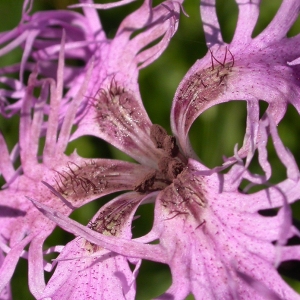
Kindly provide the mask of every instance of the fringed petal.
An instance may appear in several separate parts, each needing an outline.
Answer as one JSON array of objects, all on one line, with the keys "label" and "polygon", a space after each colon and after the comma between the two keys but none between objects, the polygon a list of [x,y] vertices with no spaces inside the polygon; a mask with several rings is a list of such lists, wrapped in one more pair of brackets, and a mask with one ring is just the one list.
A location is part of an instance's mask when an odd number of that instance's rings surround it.
[{"label": "fringed petal", "polygon": [[[199,175],[203,169],[202,165],[190,159],[187,167],[173,182],[158,195],[155,211],[155,227],[159,234],[160,245],[165,249],[173,280],[172,286],[158,299],[163,299],[172,296],[176,299],[182,299],[191,293],[195,295],[206,295],[207,299],[240,299],[263,299],[267,295],[277,296],[281,299],[298,299],[299,295],[290,288],[282,279],[276,269],[279,247],[285,243],[288,239],[294,235],[294,230],[289,220],[291,216],[285,212],[286,200],[282,199],[281,206],[283,207],[275,217],[268,217],[260,215],[255,211],[239,211],[245,201],[250,206],[252,195],[244,195],[236,189],[227,192],[220,190],[220,184],[224,184],[221,177],[216,174],[208,176]],[[262,288],[253,289],[257,285]],[[177,232],[179,227],[182,233]],[[278,243],[275,247],[274,242]],[[245,274],[244,278],[241,274]]]},{"label": "fringed petal", "polygon": [[292,26],[298,17],[300,10],[300,0],[283,0],[281,5],[277,13],[271,22],[268,26],[255,40],[255,42],[260,44],[260,46],[265,46],[271,43],[274,43],[286,37],[288,31]]},{"label": "fringed petal", "polygon": [[258,18],[259,16],[259,7],[261,0],[247,1],[249,0],[236,0],[239,10],[238,20],[236,28],[233,39],[231,43],[233,45],[242,43],[246,45],[246,44],[250,43],[252,38],[252,34]]},{"label": "fringed petal", "polygon": [[0,164],[0,172],[3,177],[7,183],[11,178],[12,178],[15,173],[15,171],[11,160],[9,154],[6,143],[3,136],[0,131],[0,151],[1,155]]},{"label": "fringed petal", "polygon": [[38,299],[40,298],[45,287],[44,270],[43,249],[43,245],[45,240],[52,231],[53,230],[47,230],[47,226],[43,226],[41,233],[33,238],[30,244],[28,255],[28,278],[29,288],[32,294]]},{"label": "fringed petal", "polygon": [[78,128],[72,136],[72,140],[84,135],[93,135],[101,138],[123,151],[140,163],[154,167],[156,166],[156,161],[159,154],[150,138],[150,129],[152,124],[149,119],[142,104],[138,94],[125,88],[118,82],[114,78],[107,88],[99,90],[96,96],[91,100],[93,103],[84,118],[80,123]]},{"label": "fringed petal", "polygon": [[[0,293],[0,299],[7,300],[13,299],[12,298],[10,285],[8,283],[2,290]],[[0,268],[4,261],[4,256],[2,250],[0,250]]]},{"label": "fringed petal", "polygon": [[[93,299],[99,298],[104,299],[135,299],[135,275],[130,269],[126,257],[112,253],[81,238],[76,238],[66,246],[57,259],[58,265],[55,272],[48,283],[42,297],[55,297],[59,298],[62,295],[70,297],[75,297],[85,298],[90,297]],[[140,203],[144,200],[145,196],[134,193],[129,193],[118,197],[102,207],[96,214],[93,219],[89,222],[88,227],[95,231],[108,235],[131,239],[131,224],[136,210]]]},{"label": "fringed petal", "polygon": [[210,48],[217,44],[217,45],[221,45],[224,43],[223,40],[221,33],[220,26],[217,15],[216,10],[216,5],[215,0],[202,0],[200,4],[200,9],[201,17],[203,24],[207,47]]},{"label": "fringed petal", "polygon": [[20,257],[21,254],[25,246],[32,240],[33,236],[30,236],[30,235],[25,238],[17,245],[12,249],[10,251],[6,256],[3,262],[0,267],[0,296],[3,292],[3,291],[7,289],[10,281]]},{"label": "fringed petal", "polygon": [[73,154],[68,161],[65,161],[65,165],[56,170],[56,176],[49,181],[58,192],[70,203],[75,207],[79,207],[95,199],[105,195],[119,191],[130,190],[134,190],[146,176],[154,171],[151,168],[136,164],[127,162],[107,159],[84,159],[75,154]]},{"label": "fringed petal", "polygon": [[74,8],[83,7],[89,7],[99,9],[108,9],[125,5],[133,2],[137,0],[121,0],[116,2],[104,4],[95,4],[91,2],[89,3],[87,3],[75,4],[68,7]]},{"label": "fringed petal", "polygon": [[102,235],[74,221],[60,213],[30,198],[30,199],[39,210],[47,217],[65,230],[74,234],[75,235],[80,236],[92,243],[100,246],[109,250],[120,254],[127,257],[142,258],[148,257],[147,259],[160,262],[165,263],[166,257],[162,250],[159,246],[155,245],[144,245],[134,241],[130,241],[126,239]]},{"label": "fringed petal", "polygon": [[[253,29],[254,24],[258,14],[258,1],[240,1],[239,7],[243,18],[239,22],[233,43],[222,46],[220,42],[211,47],[207,55],[195,63],[185,76],[179,86],[174,98],[171,116],[172,129],[179,142],[186,156],[195,158],[195,154],[191,151],[188,139],[188,132],[195,119],[204,111],[217,104],[234,100],[243,100],[252,102],[262,100],[268,102],[267,113],[273,117],[275,124],[278,124],[285,114],[288,102],[293,104],[299,113],[300,109],[299,66],[292,64],[288,65],[287,62],[291,62],[299,57],[299,37],[288,38],[285,36],[287,31],[295,21],[299,8],[299,1],[283,1],[282,6],[268,28],[255,39],[251,39],[250,33]],[[203,17],[205,31],[211,30],[217,23],[214,1],[203,1],[200,8],[205,12]],[[257,130],[253,131],[254,137],[249,129],[244,145],[238,153],[243,158],[252,155],[254,143],[257,139]],[[245,15],[250,20],[251,26],[242,26],[241,22],[246,24]],[[206,16],[213,25],[208,26],[205,20]],[[249,111],[249,115],[257,115],[257,111],[253,112]],[[242,39],[243,30],[249,30]],[[273,31],[273,27],[276,37],[272,38]],[[215,40],[220,38],[215,33]],[[207,35],[213,35],[212,31]],[[251,104],[247,108],[251,110]]]},{"label": "fringed petal", "polygon": [[[123,20],[114,38],[107,46],[103,45],[96,53],[95,67],[93,79],[90,85],[89,95],[91,104],[85,114],[72,138],[77,138],[83,135],[93,135],[103,139],[143,164],[156,167],[159,154],[150,139],[150,129],[152,124],[144,108],[137,83],[138,70],[151,62],[159,56],[169,43],[171,36],[175,33],[179,16],[180,4],[171,2],[152,9],[151,1],[146,0],[141,7]],[[152,47],[151,42],[156,42],[157,38],[163,38]]]},{"label": "fringed petal", "polygon": [[89,254],[84,247],[84,240],[81,238],[77,238],[66,245],[63,251],[58,258],[58,265],[54,274],[49,281],[43,294],[43,297],[50,297],[56,299],[64,298],[71,299],[84,299],[88,298],[93,299],[135,299],[135,291],[134,278],[127,261],[125,257],[103,250],[98,252],[97,256]]}]

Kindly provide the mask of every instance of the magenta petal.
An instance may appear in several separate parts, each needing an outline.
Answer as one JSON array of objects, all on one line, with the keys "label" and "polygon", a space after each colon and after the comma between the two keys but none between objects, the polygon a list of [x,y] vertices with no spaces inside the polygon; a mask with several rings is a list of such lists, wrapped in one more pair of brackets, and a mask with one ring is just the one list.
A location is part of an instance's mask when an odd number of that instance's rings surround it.
[{"label": "magenta petal", "polygon": [[[57,79],[56,75],[58,54],[60,50],[62,32],[66,31],[65,57],[72,59],[81,59],[87,63],[92,56],[93,49],[95,45],[95,39],[104,39],[103,35],[99,35],[95,38],[95,32],[99,30],[99,24],[93,29],[90,25],[92,18],[88,19],[78,13],[67,11],[57,11],[39,12],[29,16],[29,12],[23,12],[23,17],[18,27],[2,37],[1,43],[9,43],[9,49],[7,46],[0,51],[0,55],[25,44],[22,60],[21,64],[6,67],[1,70],[1,73],[20,73],[20,78],[22,79],[24,71],[32,72],[38,62],[39,72],[42,78],[50,78]],[[68,92],[64,101],[78,95],[78,85],[83,82],[84,76],[81,72],[86,71],[85,67],[75,67],[67,64],[64,76],[64,85],[66,85]],[[9,105],[10,98],[8,97],[4,107],[5,113],[14,114],[18,111],[17,105]],[[21,102],[23,96],[16,96],[24,91],[17,85],[12,87],[11,98],[16,98]]]},{"label": "magenta petal", "polygon": [[[143,68],[147,66],[157,59],[164,51],[168,45],[172,36],[176,33],[178,26],[178,22],[180,14],[181,4],[182,0],[178,1],[168,1],[154,8],[152,13],[153,15],[151,22],[152,23],[148,22],[149,29],[145,32],[140,34],[136,37],[132,39],[131,43],[133,48],[144,49],[138,53],[136,57],[136,62],[139,68]],[[151,40],[160,39],[158,38],[162,38],[160,42],[153,46],[149,48]],[[151,23],[154,24],[158,23],[160,19],[164,19],[164,22],[158,26],[151,25]]]},{"label": "magenta petal", "polygon": [[110,193],[128,190],[134,190],[146,175],[154,171],[150,168],[137,164],[121,161],[109,159],[84,159],[75,154],[73,154],[66,163],[56,170],[56,175],[53,180],[49,181],[58,192],[70,203],[75,207],[79,207],[95,199]]},{"label": "magenta petal", "polygon": [[142,104],[139,94],[129,90],[122,84],[112,78],[107,87],[102,87],[92,99],[93,104],[79,125],[79,127],[73,135],[72,140],[83,135],[93,135],[102,138],[129,155],[139,162],[151,166],[155,166],[159,153],[154,146],[150,138],[150,128],[152,124],[147,115]]},{"label": "magenta petal", "polygon": [[[220,177],[216,174],[205,176],[198,175],[204,168],[198,163],[190,158],[187,168],[166,188],[158,196],[155,211],[155,229],[160,232],[160,246],[165,249],[172,275],[173,281],[172,285],[161,298],[171,295],[176,299],[183,299],[191,293],[195,295],[206,295],[207,299],[229,299],[233,298],[254,299],[262,299],[264,295],[274,295],[284,299],[298,299],[298,295],[283,281],[274,266],[277,260],[276,249],[272,242],[282,239],[282,228],[290,238],[295,234],[291,226],[286,227],[286,216],[281,210],[276,217],[267,217],[260,215],[256,211],[252,213],[245,211],[241,212],[240,208],[244,202],[250,206],[252,202],[252,195],[244,195],[237,190],[225,191],[220,190]],[[261,288],[256,290],[251,289],[255,282],[260,282]],[[252,280],[245,281],[245,277]],[[283,201],[280,206],[285,206]],[[245,274],[243,279],[240,274]]]},{"label": "magenta petal", "polygon": [[43,226],[41,233],[33,238],[30,244],[28,255],[28,276],[29,288],[31,292],[36,298],[40,298],[45,287],[44,270],[43,249],[43,245],[46,238],[51,234],[52,230],[46,227],[48,226]]},{"label": "magenta petal", "polygon": [[65,230],[70,232],[75,235],[80,236],[84,238],[90,242],[105,248],[109,250],[120,254],[125,256],[137,258],[143,258],[147,255],[147,258],[154,261],[158,261],[164,263],[166,258],[162,250],[159,246],[155,245],[144,245],[134,241],[130,241],[126,239],[103,235],[93,231],[90,229],[72,220],[60,213],[52,209],[41,203],[39,203],[34,200],[29,198],[40,211],[51,220],[61,227]]},{"label": "magenta petal", "polygon": [[[250,33],[258,16],[258,1],[237,1],[242,19],[238,20],[235,39],[229,45],[224,45],[220,39],[219,25],[216,16],[215,0],[205,1],[201,3],[201,12],[203,16],[204,28],[211,42],[207,55],[195,63],[185,76],[179,86],[174,98],[171,116],[172,130],[179,142],[186,156],[194,157],[194,155],[190,148],[188,137],[188,132],[195,119],[204,111],[217,104],[234,100],[244,100],[251,103],[248,107],[250,120],[254,121],[257,117],[257,104],[255,104],[252,113],[252,104],[261,100],[265,101],[269,104],[267,111],[273,118],[276,125],[283,118],[288,104],[291,103],[300,112],[299,66],[287,63],[297,59],[300,55],[300,45],[299,36],[287,38],[286,33],[295,20],[299,12],[299,1],[283,1],[282,5],[267,29],[252,40]],[[253,146],[256,146],[257,135],[257,128],[251,128],[249,121],[247,127],[247,136],[243,150],[239,153],[242,157],[246,157],[248,152],[253,152]]]},{"label": "magenta petal", "polygon": [[276,42],[286,37],[287,32],[292,26],[298,17],[300,9],[300,2],[297,0],[283,0],[281,5],[277,13],[274,18],[268,26],[256,40],[265,45],[267,44]]},{"label": "magenta petal", "polygon": [[232,42],[232,44],[239,43],[242,39],[246,44],[247,39],[250,42],[252,34],[258,18],[259,14],[259,8],[261,0],[254,0],[250,2],[246,0],[236,0],[236,2],[238,6],[239,11],[237,24],[236,28]]},{"label": "magenta petal", "polygon": [[[4,260],[3,265],[8,271],[2,277],[8,282],[24,247],[20,251],[20,245],[24,242],[28,243],[29,236],[32,243],[29,247],[29,285],[33,294],[38,297],[44,287],[43,271],[44,265],[42,247],[44,241],[54,228],[54,224],[46,218],[27,200],[24,196],[36,196],[39,200],[48,204],[67,214],[71,212],[70,208],[50,191],[41,181],[54,182],[55,169],[58,171],[71,160],[64,153],[69,138],[71,127],[74,121],[74,106],[79,103],[77,97],[69,106],[69,112],[64,118],[62,130],[58,133],[60,126],[59,120],[61,91],[62,86],[61,69],[64,59],[63,54],[64,48],[63,46],[59,58],[58,83],[51,79],[39,80],[36,67],[29,77],[25,95],[22,99],[19,140],[19,146],[9,155],[3,138],[0,139],[2,153],[0,167],[6,170],[2,172],[6,181],[7,179],[6,189],[2,190],[0,199],[1,205],[1,234],[11,249]],[[38,155],[42,136],[46,136],[46,145],[42,152],[43,160],[41,161]],[[21,168],[14,170],[13,165],[20,154]],[[50,86],[51,109],[48,115],[46,103],[49,95]],[[41,88],[38,100],[33,94],[36,88]],[[44,119],[47,115],[47,126],[45,126]],[[71,156],[76,161],[75,154]]]},{"label": "magenta petal", "polygon": [[13,165],[10,159],[8,150],[3,136],[0,131],[0,151],[2,158],[0,161],[0,172],[6,181],[7,182],[12,178],[15,172],[13,166]]},{"label": "magenta petal", "polygon": [[121,6],[135,1],[137,0],[119,0],[119,1],[111,3],[103,4],[95,4],[90,1],[91,3],[74,4],[68,7],[74,8],[81,7],[89,7],[99,9],[108,9]]},{"label": "magenta petal", "polygon": [[125,257],[103,250],[98,252],[96,256],[91,256],[84,247],[84,240],[81,238],[77,238],[66,245],[63,251],[58,258],[58,265],[43,294],[43,297],[51,297],[55,299],[135,299],[135,292],[134,277],[130,269],[127,261]]},{"label": "magenta petal", "polygon": [[[126,257],[110,252],[87,241],[82,238],[76,238],[65,247],[57,259],[58,265],[43,294],[43,297],[59,297],[64,294],[70,297],[80,296],[80,298],[123,299],[134,299],[135,295],[135,273],[130,270]],[[106,235],[112,235],[129,239],[131,238],[131,225],[133,217],[138,206],[144,198],[144,195],[139,195],[135,193],[129,193],[120,196],[106,204],[98,211],[87,227]]]},{"label": "magenta petal", "polygon": [[203,24],[205,35],[207,46],[209,48],[214,44],[224,44],[223,39],[221,35],[220,25],[219,24],[218,19],[215,8],[215,0],[202,0],[200,6],[201,17]]},{"label": "magenta petal", "polygon": [[[139,162],[153,167],[157,166],[157,157],[159,153],[150,140],[150,129],[152,124],[144,108],[137,83],[139,69],[154,61],[165,49],[177,28],[180,5],[172,2],[152,8],[151,3],[147,0],[141,7],[123,20],[114,39],[106,42],[95,52],[95,65],[88,95],[91,103],[72,138],[77,138],[83,135],[93,135],[103,139],[129,155]],[[163,38],[160,42],[156,43],[158,38]],[[154,41],[155,45],[151,45]]]},{"label": "magenta petal", "polygon": [[293,260],[300,260],[300,247],[298,244],[297,246],[293,246],[285,247],[282,248],[281,259],[282,261]]},{"label": "magenta petal", "polygon": [[244,273],[237,271],[237,275],[246,283],[253,288],[253,290],[257,291],[259,295],[260,295],[265,299],[274,300],[278,300],[282,299],[279,295],[269,289],[262,283],[258,280],[253,279],[252,277]]},{"label": "magenta petal", "polygon": [[[12,298],[10,284],[7,284],[2,290],[0,293],[0,299],[7,300],[13,299]],[[1,249],[0,252],[0,269],[4,261],[4,255]]]},{"label": "magenta petal", "polygon": [[15,269],[16,265],[25,246],[31,241],[32,237],[33,236],[28,236],[24,239],[17,245],[12,249],[10,251],[6,256],[4,261],[3,262],[0,267],[0,296],[3,292],[3,291],[7,290],[9,283]]},{"label": "magenta petal", "polygon": [[299,178],[299,169],[298,167],[295,159],[291,152],[286,148],[279,137],[275,123],[271,115],[268,119],[269,123],[270,131],[270,133],[272,137],[274,146],[277,154],[279,158],[285,167],[287,171],[287,178],[297,181]]}]

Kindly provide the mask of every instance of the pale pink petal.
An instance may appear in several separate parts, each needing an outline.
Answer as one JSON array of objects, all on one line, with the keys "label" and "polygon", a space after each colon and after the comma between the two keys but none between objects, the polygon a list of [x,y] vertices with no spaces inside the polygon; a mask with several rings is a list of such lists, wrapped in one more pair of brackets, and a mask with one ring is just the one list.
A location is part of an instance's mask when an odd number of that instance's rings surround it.
[{"label": "pale pink petal", "polygon": [[275,124],[278,124],[285,114],[288,103],[292,103],[300,113],[300,107],[299,66],[287,63],[299,58],[300,41],[298,36],[287,38],[286,34],[298,15],[299,11],[299,1],[284,1],[268,28],[255,38],[250,37],[258,15],[258,1],[237,1],[239,6],[240,14],[235,36],[233,42],[228,45],[224,45],[218,36],[220,32],[216,14],[215,1],[204,1],[201,5],[205,32],[213,41],[208,53],[194,64],[184,77],[178,88],[174,98],[171,116],[172,130],[186,156],[195,157],[188,140],[188,132],[195,119],[204,111],[217,104],[234,100],[244,100],[252,104],[247,106],[248,114],[247,135],[243,146],[238,153],[243,158],[247,156],[251,158],[254,149],[257,145],[257,127],[252,129],[248,121],[254,121],[258,118],[257,104],[259,100],[266,101],[269,105],[266,112],[273,117]]},{"label": "pale pink petal", "polygon": [[103,235],[92,230],[74,221],[62,214],[52,209],[41,203],[37,202],[31,198],[29,198],[40,211],[47,217],[65,230],[83,238],[94,244],[98,245],[111,251],[121,254],[121,255],[136,258],[144,258],[146,255],[148,259],[164,263],[166,259],[166,256],[163,251],[159,246],[155,245],[148,245],[140,244],[139,242],[131,241],[127,239]]},{"label": "pale pink petal", "polygon": [[212,47],[214,44],[218,44],[222,45],[224,43],[221,34],[220,26],[218,20],[218,19],[215,8],[215,0],[203,0],[200,5],[200,9],[201,17],[203,24],[204,31],[207,45],[208,48]]},{"label": "pale pink petal", "polygon": [[69,159],[62,161],[59,169],[56,169],[56,174],[54,178],[49,178],[48,182],[70,203],[75,207],[79,207],[97,198],[117,191],[134,190],[147,175],[153,171],[151,168],[137,164],[109,159],[83,159],[77,155],[73,154]]},{"label": "pale pink petal", "polygon": [[[126,258],[108,251],[103,248],[92,244],[82,238],[76,238],[66,246],[57,259],[58,265],[43,294],[43,297],[53,297],[58,298],[63,295],[68,297],[112,299],[134,299],[135,295],[135,275],[130,269]],[[111,235],[131,239],[131,225],[134,214],[138,206],[145,197],[144,195],[133,193],[128,193],[118,197],[102,207],[95,215],[88,225],[91,229],[106,235]]]},{"label": "pale pink petal", "polygon": [[233,45],[241,42],[241,40],[246,44],[248,39],[248,42],[251,42],[252,36],[253,31],[260,13],[259,7],[261,2],[261,0],[255,0],[251,1],[245,0],[236,0],[239,10],[238,19],[235,32],[234,31],[234,36],[231,42]]},{"label": "pale pink petal", "polygon": [[[177,176],[176,180],[159,194],[156,205],[155,214],[155,223],[156,231],[160,233],[160,245],[166,252],[169,259],[168,263],[172,273],[173,282],[171,287],[159,298],[163,299],[169,295],[173,295],[174,299],[183,299],[191,293],[195,295],[206,295],[206,299],[263,299],[267,295],[272,295],[281,299],[299,299],[299,295],[290,288],[281,278],[274,266],[277,259],[277,252],[273,242],[281,238],[281,231],[287,216],[281,212],[275,217],[266,217],[259,215],[256,211],[252,213],[238,212],[244,201],[250,204],[253,195],[243,195],[237,191],[225,192],[219,190],[220,184],[218,175],[202,176],[196,175],[203,167],[195,161],[190,160],[187,169]],[[232,205],[232,201],[235,197],[240,203],[236,202],[236,206]],[[294,233],[292,228],[288,228],[290,238]],[[231,208],[227,210],[227,202]],[[254,290],[255,286],[260,287]]]},{"label": "pale pink petal", "polygon": [[[152,124],[143,106],[137,82],[139,69],[150,63],[164,51],[176,29],[179,16],[180,4],[171,2],[166,4],[162,4],[153,9],[148,0],[146,0],[140,8],[124,19],[119,28],[114,39],[102,45],[100,49],[95,53],[95,66],[88,96],[91,103],[72,138],[77,138],[83,135],[94,135],[103,139],[126,153],[140,163],[156,167],[159,154],[150,139],[150,129]],[[161,42],[154,45],[150,44],[161,37]],[[132,38],[135,32],[139,33]],[[137,32],[142,28],[143,32]]]},{"label": "pale pink petal", "polygon": [[262,33],[262,34],[257,37],[255,42],[260,44],[261,46],[265,45],[279,41],[286,36],[288,31],[292,26],[298,17],[300,10],[300,0],[283,0],[281,5],[277,13],[271,22],[268,26]]}]

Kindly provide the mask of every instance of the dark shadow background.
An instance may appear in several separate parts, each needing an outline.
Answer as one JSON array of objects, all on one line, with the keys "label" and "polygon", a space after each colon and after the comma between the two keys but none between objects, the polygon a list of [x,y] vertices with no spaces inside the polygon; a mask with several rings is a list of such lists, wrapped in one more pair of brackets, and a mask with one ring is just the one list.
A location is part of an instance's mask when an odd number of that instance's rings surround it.
[{"label": "dark shadow background", "polygon": [[[173,38],[168,48],[158,60],[148,67],[140,72],[140,86],[143,100],[152,122],[160,124],[170,132],[170,109],[175,91],[182,78],[195,61],[204,56],[207,51],[200,18],[198,1],[186,1],[184,7],[190,18],[182,15],[180,21],[179,30]],[[222,164],[222,156],[232,156],[235,143],[241,145],[243,140],[246,120],[246,101],[235,101],[213,107],[201,115],[194,124],[190,132],[191,142],[197,154],[207,166],[211,167]],[[171,282],[171,277],[168,267],[150,262],[144,261],[142,265],[138,279],[138,289],[136,299],[142,300],[154,298],[167,289]],[[69,154],[77,147],[79,154],[85,157],[109,157],[121,159],[129,159],[116,149],[95,138],[87,138],[71,143],[68,149]],[[294,154],[299,164],[300,161],[300,144],[298,140],[300,134],[299,115],[293,107],[289,107],[286,117],[279,126],[279,133],[285,144]],[[225,41],[230,42],[234,32],[238,12],[234,0],[218,0],[217,7],[222,30]],[[1,20],[0,25],[0,31],[8,30],[17,25],[20,19],[23,0],[0,0],[0,7]],[[141,4],[141,0],[136,3],[119,8],[99,12],[104,27],[109,37],[113,37],[122,19]],[[27,289],[27,262],[21,259],[12,282],[13,297],[17,300],[33,299]],[[261,6],[261,14],[254,33],[256,35],[263,30],[274,16],[281,2],[280,0],[263,0]],[[143,235],[150,230],[153,217],[153,205],[144,205],[136,213],[142,216],[134,222],[134,236]],[[110,195],[87,205],[70,215],[85,225],[102,204],[116,196]],[[8,139],[8,144],[10,148],[16,143],[18,136],[18,119],[14,117],[11,121],[0,119],[0,128]],[[65,9],[68,5],[78,2],[69,0],[36,0],[34,6],[34,10]],[[286,177],[285,170],[279,162],[271,145],[270,146],[270,159],[275,171],[272,177],[272,182],[277,182]],[[53,245],[64,244],[74,237],[57,228],[47,241],[45,248]],[[20,59],[21,52],[5,57],[5,61],[0,59],[0,65],[7,65]],[[300,21],[298,20],[289,33],[290,37],[300,32]],[[300,283],[294,279],[284,278],[300,293]],[[293,204],[294,217],[300,220],[300,204]],[[262,103],[262,110],[267,107]],[[160,1],[154,1],[156,5]],[[187,299],[193,299],[192,295]]]}]

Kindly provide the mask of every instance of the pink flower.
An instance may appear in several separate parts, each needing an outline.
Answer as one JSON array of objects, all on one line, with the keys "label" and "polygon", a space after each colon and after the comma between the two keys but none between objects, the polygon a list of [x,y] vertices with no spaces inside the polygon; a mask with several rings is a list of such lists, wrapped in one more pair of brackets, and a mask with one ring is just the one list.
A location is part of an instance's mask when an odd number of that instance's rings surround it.
[{"label": "pink flower", "polygon": [[[179,86],[174,99],[171,117],[173,135],[169,135],[161,126],[151,124],[141,104],[137,86],[127,85],[128,81],[122,74],[113,76],[99,86],[99,90],[73,137],[91,133],[104,139],[136,159],[140,164],[151,168],[135,182],[134,190],[111,201],[96,214],[88,226],[81,225],[56,210],[31,199],[38,209],[64,229],[80,237],[68,244],[58,259],[58,268],[54,273],[45,290],[44,297],[58,297],[66,292],[80,295],[82,285],[84,295],[94,298],[102,284],[97,284],[92,280],[82,283],[83,278],[94,276],[104,278],[103,267],[107,267],[106,272],[115,280],[120,267],[126,275],[120,281],[121,291],[132,300],[131,290],[135,275],[127,276],[126,260],[134,260],[138,267],[138,260],[145,259],[168,264],[171,270],[173,281],[171,287],[158,299],[184,299],[191,293],[198,299],[291,299],[299,299],[299,295],[284,282],[277,271],[278,266],[283,260],[299,260],[300,246],[287,246],[287,239],[300,234],[292,223],[290,205],[299,198],[299,170],[291,153],[285,149],[276,131],[276,125],[284,115],[288,100],[298,109],[299,87],[297,80],[297,68],[287,63],[299,57],[297,37],[290,40],[283,37],[295,18],[290,2],[285,1],[269,28],[253,40],[251,35],[258,13],[258,3],[239,3],[240,14],[235,36],[231,44],[223,47],[215,12],[214,1],[203,1],[201,5],[204,24],[211,48],[207,55],[193,66]],[[248,102],[248,123],[244,147],[221,167],[210,170],[198,161],[190,146],[187,135],[194,120],[207,108],[222,102],[243,99]],[[112,184],[113,177],[103,182],[97,178],[102,169],[101,163],[95,168],[87,162],[78,165],[65,177],[61,178],[56,190],[71,204],[88,201],[104,186]],[[142,201],[155,200],[155,219],[152,230],[143,237],[131,239],[131,224],[136,208]],[[271,168],[267,159],[267,139],[272,139],[277,154],[287,171],[287,179],[275,185],[269,183]],[[251,173],[248,168],[256,151],[263,171],[260,175]],[[240,190],[241,181],[246,181],[251,185],[259,185],[261,190],[255,193]],[[271,104],[260,120],[258,102],[261,98]],[[270,209],[278,209],[274,216],[264,216],[261,212]],[[122,292],[110,290],[107,297],[114,297]],[[123,180],[133,181],[129,176],[122,176]],[[284,26],[276,25],[274,21],[284,23]],[[118,260],[117,268],[111,265]],[[157,240],[159,244],[148,244]],[[286,44],[292,48],[289,53]],[[295,0],[297,10],[299,5]]]},{"label": "pink flower", "polygon": [[[1,248],[6,256],[0,256],[0,285],[3,296],[9,297],[9,280],[20,256],[28,256],[30,289],[36,298],[49,298],[135,299],[135,282],[142,259],[168,264],[172,275],[172,285],[159,299],[185,299],[190,293],[197,299],[300,299],[299,295],[288,286],[279,275],[277,268],[281,262],[300,259],[300,245],[290,246],[287,242],[291,237],[300,236],[298,229],[293,225],[290,205],[300,198],[299,169],[292,154],[284,146],[277,132],[276,126],[284,116],[287,103],[292,103],[299,112],[298,51],[298,36],[289,39],[284,37],[298,15],[300,2],[286,0],[267,29],[255,38],[251,37],[259,12],[258,1],[237,1],[240,13],[233,41],[228,45],[223,44],[215,10],[215,0],[201,1],[201,12],[210,52],[191,68],[180,84],[174,98],[171,114],[172,135],[168,134],[160,125],[152,124],[143,106],[137,81],[138,69],[151,63],[165,48],[176,29],[180,2],[165,2],[151,10],[148,1],[124,20],[113,40],[106,39],[95,15],[96,6],[89,2],[83,5],[86,17],[52,12],[48,15],[38,14],[27,22],[26,12],[21,27],[27,34],[21,70],[30,70],[29,57],[35,58],[45,79],[38,80],[35,66],[22,98],[15,106],[9,104],[2,109],[4,114],[15,114],[21,106],[20,148],[10,155],[2,137],[0,143],[3,154],[0,165],[8,189],[1,191],[1,204],[7,209],[6,218],[2,221]],[[221,166],[211,170],[199,162],[189,143],[188,132],[195,119],[206,109],[222,102],[241,99],[248,102],[247,127],[244,146]],[[68,157],[64,153],[68,141],[90,134],[103,139],[134,158],[138,163],[133,163],[104,159],[84,159],[75,153]],[[58,247],[53,250],[61,253],[51,266],[57,266],[50,280],[45,284],[42,269],[50,270],[50,266],[43,259],[42,244],[53,229],[55,223],[77,236],[62,249]],[[127,191],[101,207],[86,227],[67,217],[72,210],[100,197],[117,191]],[[137,207],[148,202],[155,202],[155,219],[151,231],[144,236],[132,239],[131,229]],[[287,172],[287,178],[276,184],[269,183],[272,170],[268,160],[267,142],[272,140],[277,155]],[[84,66],[78,70],[64,65],[64,57],[75,57],[83,58]],[[87,25],[90,30],[80,34],[69,25],[73,17]],[[248,168],[257,152],[262,174],[253,174]],[[37,158],[38,143],[41,136],[47,138],[42,160]],[[263,117],[259,118],[259,103],[261,99],[270,104]],[[242,181],[259,188],[258,192],[253,193],[241,188]],[[15,171],[12,163],[20,150],[21,171]],[[57,69],[56,83],[42,66],[48,63],[50,72]],[[41,86],[41,98],[34,99],[33,88]],[[47,37],[51,32],[55,39],[49,42],[36,37]],[[46,105],[48,85],[51,87],[50,104]],[[70,130],[75,121],[78,127],[70,138]],[[267,210],[274,212],[273,216],[264,215]],[[67,87],[67,94],[62,94],[62,86]],[[58,68],[52,60],[58,56]],[[66,30],[56,30],[59,23]],[[15,39],[17,35],[13,30],[10,38]],[[28,254],[23,248],[30,243]],[[31,53],[32,45],[39,49]],[[43,121],[43,115],[48,115],[48,121]],[[48,30],[53,21],[56,26]],[[132,272],[129,263],[135,265]]]}]

